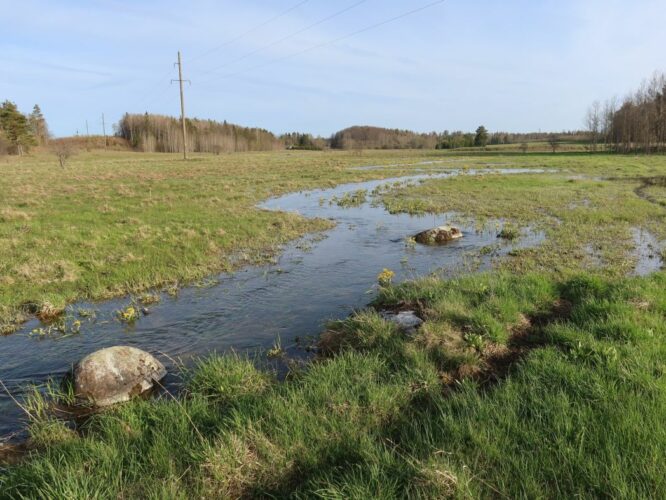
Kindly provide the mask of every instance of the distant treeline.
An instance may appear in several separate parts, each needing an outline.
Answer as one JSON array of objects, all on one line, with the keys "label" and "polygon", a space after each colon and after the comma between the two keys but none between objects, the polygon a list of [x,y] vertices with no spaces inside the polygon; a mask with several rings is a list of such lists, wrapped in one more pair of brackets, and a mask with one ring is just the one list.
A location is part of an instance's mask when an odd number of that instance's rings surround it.
[{"label": "distant treeline", "polygon": [[315,137],[311,134],[307,133],[292,132],[294,133],[287,133],[280,136],[280,141],[287,149],[310,150],[322,150],[328,148],[330,144],[330,141],[321,137]]},{"label": "distant treeline", "polygon": [[[519,133],[499,132],[489,133],[482,125],[474,132],[452,131],[421,133],[405,130],[363,126],[357,126],[345,129],[333,135],[329,142],[329,146],[334,149],[453,149],[471,147],[484,147],[488,145],[517,144],[528,142],[548,141],[553,138],[553,133]],[[586,132],[578,131],[566,131],[557,134],[558,141],[575,142],[584,142],[587,136]]]},{"label": "distant treeline", "polygon": [[[277,137],[264,129],[250,128],[209,120],[187,119],[188,150],[196,152],[210,152],[215,153],[272,150],[282,149],[307,150],[339,149],[344,150],[379,149],[450,149],[542,141],[552,140],[553,134],[543,133],[528,133],[524,134],[503,132],[488,133],[482,125],[473,133],[458,131],[420,133],[407,130],[365,126],[353,126],[333,134],[330,138],[316,137],[308,133],[292,132]],[[125,114],[116,127],[118,136],[128,141],[132,148],[146,152],[182,152],[182,137],[180,120],[174,117],[146,114]],[[570,142],[585,141],[587,133],[575,131],[558,133],[558,140]]]},{"label": "distant treeline", "polygon": [[[214,153],[276,150],[284,148],[282,144],[271,132],[257,128],[247,128],[225,122],[221,123],[212,120],[186,119],[188,150],[195,152],[207,152]],[[175,152],[182,151],[182,137],[180,120],[173,117],[147,114],[125,114],[116,126],[118,136],[126,139],[133,148],[145,152]]]},{"label": "distant treeline", "polygon": [[592,146],[595,150],[600,143],[605,143],[608,150],[622,152],[641,151],[647,153],[659,151],[666,151],[666,73],[655,73],[650,80],[645,80],[636,92],[627,96],[620,102],[615,97],[602,104],[596,100],[589,109],[586,118],[586,124],[590,134]]},{"label": "distant treeline", "polygon": [[436,148],[439,149],[451,149],[500,145],[522,144],[536,142],[547,142],[552,141],[554,137],[559,142],[575,143],[579,142],[582,143],[586,141],[588,134],[584,131],[564,131],[556,133],[533,132],[529,133],[495,132],[491,132],[484,133],[486,127],[479,127],[476,133],[472,133],[460,131],[444,131],[439,137]]},{"label": "distant treeline", "polygon": [[434,149],[438,142],[438,135],[436,132],[426,133],[418,133],[407,130],[393,129],[387,129],[378,127],[366,126],[355,126],[340,131],[334,134],[330,140],[330,147],[334,149]]}]

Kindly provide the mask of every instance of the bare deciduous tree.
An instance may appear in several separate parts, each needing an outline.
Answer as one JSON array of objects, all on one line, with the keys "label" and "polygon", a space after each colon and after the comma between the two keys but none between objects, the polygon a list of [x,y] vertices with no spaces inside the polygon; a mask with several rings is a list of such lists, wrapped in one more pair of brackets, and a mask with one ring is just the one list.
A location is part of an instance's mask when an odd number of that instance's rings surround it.
[{"label": "bare deciduous tree", "polygon": [[53,154],[57,157],[60,167],[64,169],[68,160],[77,153],[71,146],[71,145],[64,141],[56,141],[50,148]]},{"label": "bare deciduous tree", "polygon": [[624,98],[620,104],[614,99],[608,100],[602,108],[597,102],[591,107],[586,117],[586,125],[591,135],[592,144],[596,144],[594,138],[602,139],[606,142],[608,149],[619,152],[642,151],[646,153],[657,151],[666,151],[666,74],[655,73],[651,79],[645,80],[635,93]]},{"label": "bare deciduous tree", "polygon": [[548,141],[553,153],[556,153],[556,151],[560,146],[560,138],[556,135],[553,134],[549,136]]},{"label": "bare deciduous tree", "polygon": [[[216,153],[223,152],[268,151],[283,148],[282,144],[275,135],[264,129],[242,127],[224,122],[220,123],[212,120],[187,119],[188,150],[195,152],[211,152]],[[125,114],[117,126],[117,135],[125,139],[136,149],[146,152],[175,152],[182,151],[182,134],[180,121],[172,117],[148,114]]]},{"label": "bare deciduous tree", "polygon": [[330,139],[330,147],[336,149],[355,150],[359,148],[364,149],[433,149],[437,146],[440,139],[436,132],[424,133],[419,133],[406,130],[394,129],[366,126],[353,126],[335,133]]},{"label": "bare deciduous tree", "polygon": [[595,101],[588,109],[585,121],[586,127],[590,134],[590,143],[592,151],[596,151],[598,142],[599,141],[601,122],[601,105],[599,101]]}]

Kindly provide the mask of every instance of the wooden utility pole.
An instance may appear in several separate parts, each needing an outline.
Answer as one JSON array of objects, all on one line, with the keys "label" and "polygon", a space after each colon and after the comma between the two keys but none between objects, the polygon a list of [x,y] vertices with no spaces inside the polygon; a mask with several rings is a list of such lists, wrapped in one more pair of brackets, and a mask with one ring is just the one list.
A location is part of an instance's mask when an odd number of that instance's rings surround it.
[{"label": "wooden utility pole", "polygon": [[107,149],[107,138],[105,128],[105,120],[104,113],[102,113],[102,124],[104,140],[104,148]]},{"label": "wooden utility pole", "polygon": [[183,85],[184,81],[192,82],[188,80],[183,80],[182,75],[182,68],[181,53],[182,52],[178,51],[178,59],[177,63],[175,63],[178,67],[178,80],[172,80],[172,82],[177,81],[179,82],[180,90],[181,119],[182,132],[183,148],[183,159],[187,161],[187,141],[186,124],[185,117],[184,96]]}]

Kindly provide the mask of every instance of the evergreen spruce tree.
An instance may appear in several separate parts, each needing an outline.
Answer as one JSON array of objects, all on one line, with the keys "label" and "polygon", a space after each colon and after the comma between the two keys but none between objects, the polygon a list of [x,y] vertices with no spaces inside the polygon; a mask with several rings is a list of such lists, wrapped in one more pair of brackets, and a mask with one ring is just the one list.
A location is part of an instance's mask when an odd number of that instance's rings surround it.
[{"label": "evergreen spruce tree", "polygon": [[478,127],[476,131],[476,135],[474,139],[474,145],[478,147],[483,147],[487,146],[489,135],[487,130],[483,125]]},{"label": "evergreen spruce tree", "polygon": [[17,154],[21,155],[31,146],[37,144],[33,135],[28,118],[19,111],[15,103],[7,100],[0,107],[0,127],[3,131],[5,136],[10,143]]},{"label": "evergreen spruce tree", "polygon": [[39,145],[45,145],[48,141],[50,135],[49,133],[47,124],[45,119],[38,104],[35,104],[31,113],[28,118],[32,134]]}]

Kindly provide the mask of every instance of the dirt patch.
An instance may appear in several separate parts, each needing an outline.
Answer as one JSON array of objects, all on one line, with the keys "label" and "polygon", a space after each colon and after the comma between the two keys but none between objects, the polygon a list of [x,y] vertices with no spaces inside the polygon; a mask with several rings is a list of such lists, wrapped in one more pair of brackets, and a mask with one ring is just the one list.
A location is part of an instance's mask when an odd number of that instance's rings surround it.
[{"label": "dirt patch", "polygon": [[25,456],[28,451],[28,446],[24,443],[22,444],[0,444],[0,466],[5,465],[13,465],[20,462],[23,457]]},{"label": "dirt patch", "polygon": [[[492,342],[486,343],[481,349],[477,349],[477,355],[473,361],[442,372],[441,378],[445,385],[447,390],[454,390],[462,380],[473,379],[480,383],[483,388],[491,387],[506,378],[515,364],[521,360],[531,351],[544,345],[543,340],[539,334],[546,325],[552,322],[561,320],[569,316],[572,310],[572,304],[566,300],[557,299],[546,313],[529,316],[521,314],[517,322],[510,327],[511,334],[506,344],[500,344]],[[458,338],[457,344],[451,346],[462,344]]]}]

